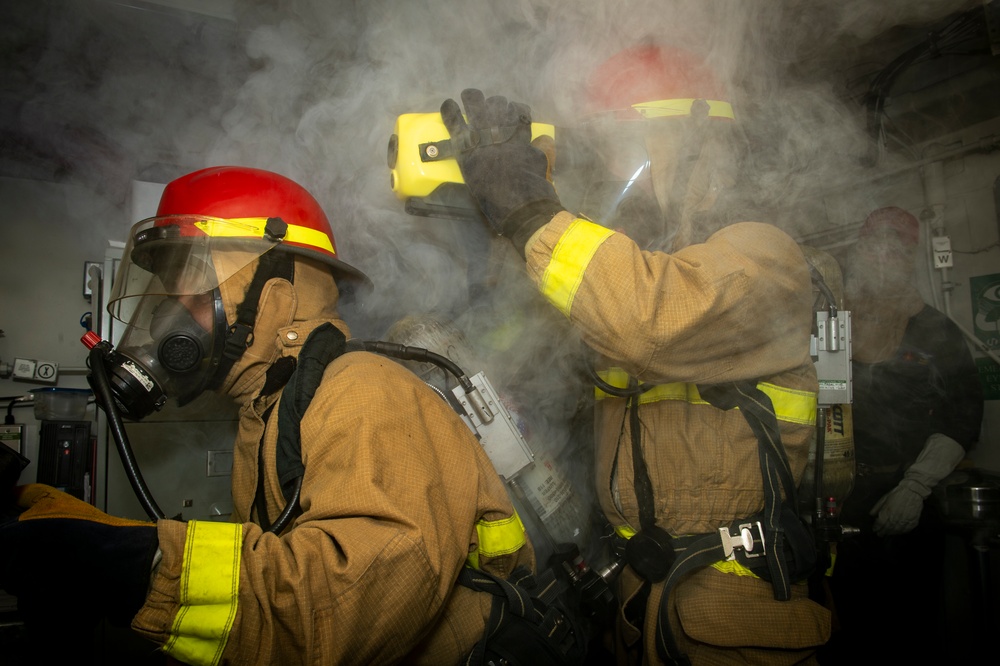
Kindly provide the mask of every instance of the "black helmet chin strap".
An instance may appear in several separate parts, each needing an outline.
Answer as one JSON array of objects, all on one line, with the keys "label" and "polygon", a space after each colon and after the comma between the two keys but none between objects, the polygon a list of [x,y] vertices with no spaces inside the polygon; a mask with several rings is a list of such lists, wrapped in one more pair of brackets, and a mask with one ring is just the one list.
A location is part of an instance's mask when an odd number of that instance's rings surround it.
[{"label": "black helmet chin strap", "polygon": [[263,254],[242,302],[237,309],[235,322],[228,329],[224,346],[218,366],[209,387],[213,389],[219,386],[236,363],[253,343],[253,332],[256,321],[261,294],[265,284],[272,278],[283,278],[294,284],[294,262],[291,253],[273,250]]}]

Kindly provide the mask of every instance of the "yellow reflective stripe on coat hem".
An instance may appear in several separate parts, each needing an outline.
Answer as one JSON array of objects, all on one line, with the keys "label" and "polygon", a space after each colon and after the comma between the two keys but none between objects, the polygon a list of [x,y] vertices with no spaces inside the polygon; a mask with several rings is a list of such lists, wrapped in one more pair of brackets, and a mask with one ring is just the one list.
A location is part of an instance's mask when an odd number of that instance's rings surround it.
[{"label": "yellow reflective stripe on coat hem", "polygon": [[542,277],[539,288],[544,297],[566,316],[569,318],[575,296],[583,279],[584,273],[598,248],[614,231],[580,218],[574,220],[560,238],[552,253],[550,261]]},{"label": "yellow reflective stripe on coat hem", "polygon": [[712,567],[721,572],[726,574],[746,577],[759,578],[759,576],[736,560],[723,560],[711,564]]},{"label": "yellow reflective stripe on coat hem", "polygon": [[162,648],[164,652],[185,663],[214,665],[219,663],[235,618],[238,605],[239,576],[242,541],[242,525],[207,521],[190,521],[187,527],[179,591],[180,608],[171,627],[171,637]]},{"label": "yellow reflective stripe on coat hem", "polygon": [[479,545],[477,549],[469,554],[467,561],[472,567],[479,569],[479,555],[486,557],[496,557],[516,552],[526,544],[525,529],[516,511],[511,517],[495,521],[480,520],[476,523]]},{"label": "yellow reflective stripe on coat hem", "polygon": [[[757,387],[771,399],[778,421],[804,425],[815,425],[817,404],[817,396],[815,392],[783,387],[767,382],[758,382]],[[676,382],[654,386],[640,396],[640,405],[666,400],[679,400],[694,404],[709,404],[701,397],[695,384]],[[606,371],[602,371],[598,374],[605,382],[618,388],[627,388],[628,376],[620,367]],[[599,388],[595,388],[595,399],[600,400],[610,396]]]}]

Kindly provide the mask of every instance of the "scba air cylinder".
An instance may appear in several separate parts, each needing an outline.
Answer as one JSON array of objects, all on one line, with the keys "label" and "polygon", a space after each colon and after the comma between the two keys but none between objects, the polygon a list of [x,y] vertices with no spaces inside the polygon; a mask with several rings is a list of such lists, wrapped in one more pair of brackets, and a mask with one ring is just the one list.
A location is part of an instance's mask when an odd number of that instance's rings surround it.
[{"label": "scba air cylinder", "polygon": [[[821,415],[825,423],[823,429],[822,500],[828,508],[837,513],[853,489],[855,476],[855,447],[853,433],[852,405],[847,404],[821,407]],[[807,464],[800,491],[801,501],[810,503],[816,498],[815,479],[817,441],[814,439],[809,451]]]}]

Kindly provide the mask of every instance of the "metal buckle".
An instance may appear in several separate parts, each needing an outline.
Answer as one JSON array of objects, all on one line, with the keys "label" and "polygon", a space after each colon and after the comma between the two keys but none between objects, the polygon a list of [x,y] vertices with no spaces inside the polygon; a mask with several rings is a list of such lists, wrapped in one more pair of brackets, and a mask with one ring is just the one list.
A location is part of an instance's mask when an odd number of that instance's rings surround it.
[{"label": "metal buckle", "polygon": [[736,559],[735,550],[743,549],[745,557],[752,558],[764,556],[766,552],[763,527],[760,521],[743,523],[738,526],[739,534],[731,535],[728,527],[719,527],[719,532],[726,559],[731,561]]}]

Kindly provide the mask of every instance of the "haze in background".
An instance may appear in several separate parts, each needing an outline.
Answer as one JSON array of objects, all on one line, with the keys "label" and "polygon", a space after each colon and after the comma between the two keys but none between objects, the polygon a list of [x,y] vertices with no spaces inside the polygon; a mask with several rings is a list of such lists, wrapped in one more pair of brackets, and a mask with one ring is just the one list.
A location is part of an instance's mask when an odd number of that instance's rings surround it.
[{"label": "haze in background", "polygon": [[[276,170],[300,182],[318,197],[332,220],[342,258],[367,272],[377,289],[345,313],[356,335],[376,339],[403,315],[432,314],[460,325],[495,383],[528,411],[535,437],[560,450],[567,446],[572,420],[585,412],[589,396],[577,337],[525,280],[522,262],[475,225],[406,215],[390,190],[385,148],[399,113],[437,111],[442,101],[470,86],[531,104],[535,120],[568,126],[579,120],[582,88],[591,68],[622,48],[648,41],[671,44],[699,52],[733,91],[733,103],[753,150],[748,185],[756,194],[756,206],[796,237],[828,224],[822,194],[861,179],[869,143],[856,93],[896,52],[870,63],[857,63],[857,50],[894,26],[936,21],[979,3],[952,0],[816,3],[805,0],[749,1],[393,0],[308,0],[237,2],[224,18],[176,12],[152,2],[15,0],[4,3],[0,32],[5,83],[0,84],[5,145],[18,148],[19,167],[46,177],[82,182],[123,206],[131,180],[164,180],[207,165],[236,164]],[[877,205],[875,186],[855,189],[841,207],[858,222]]]}]

